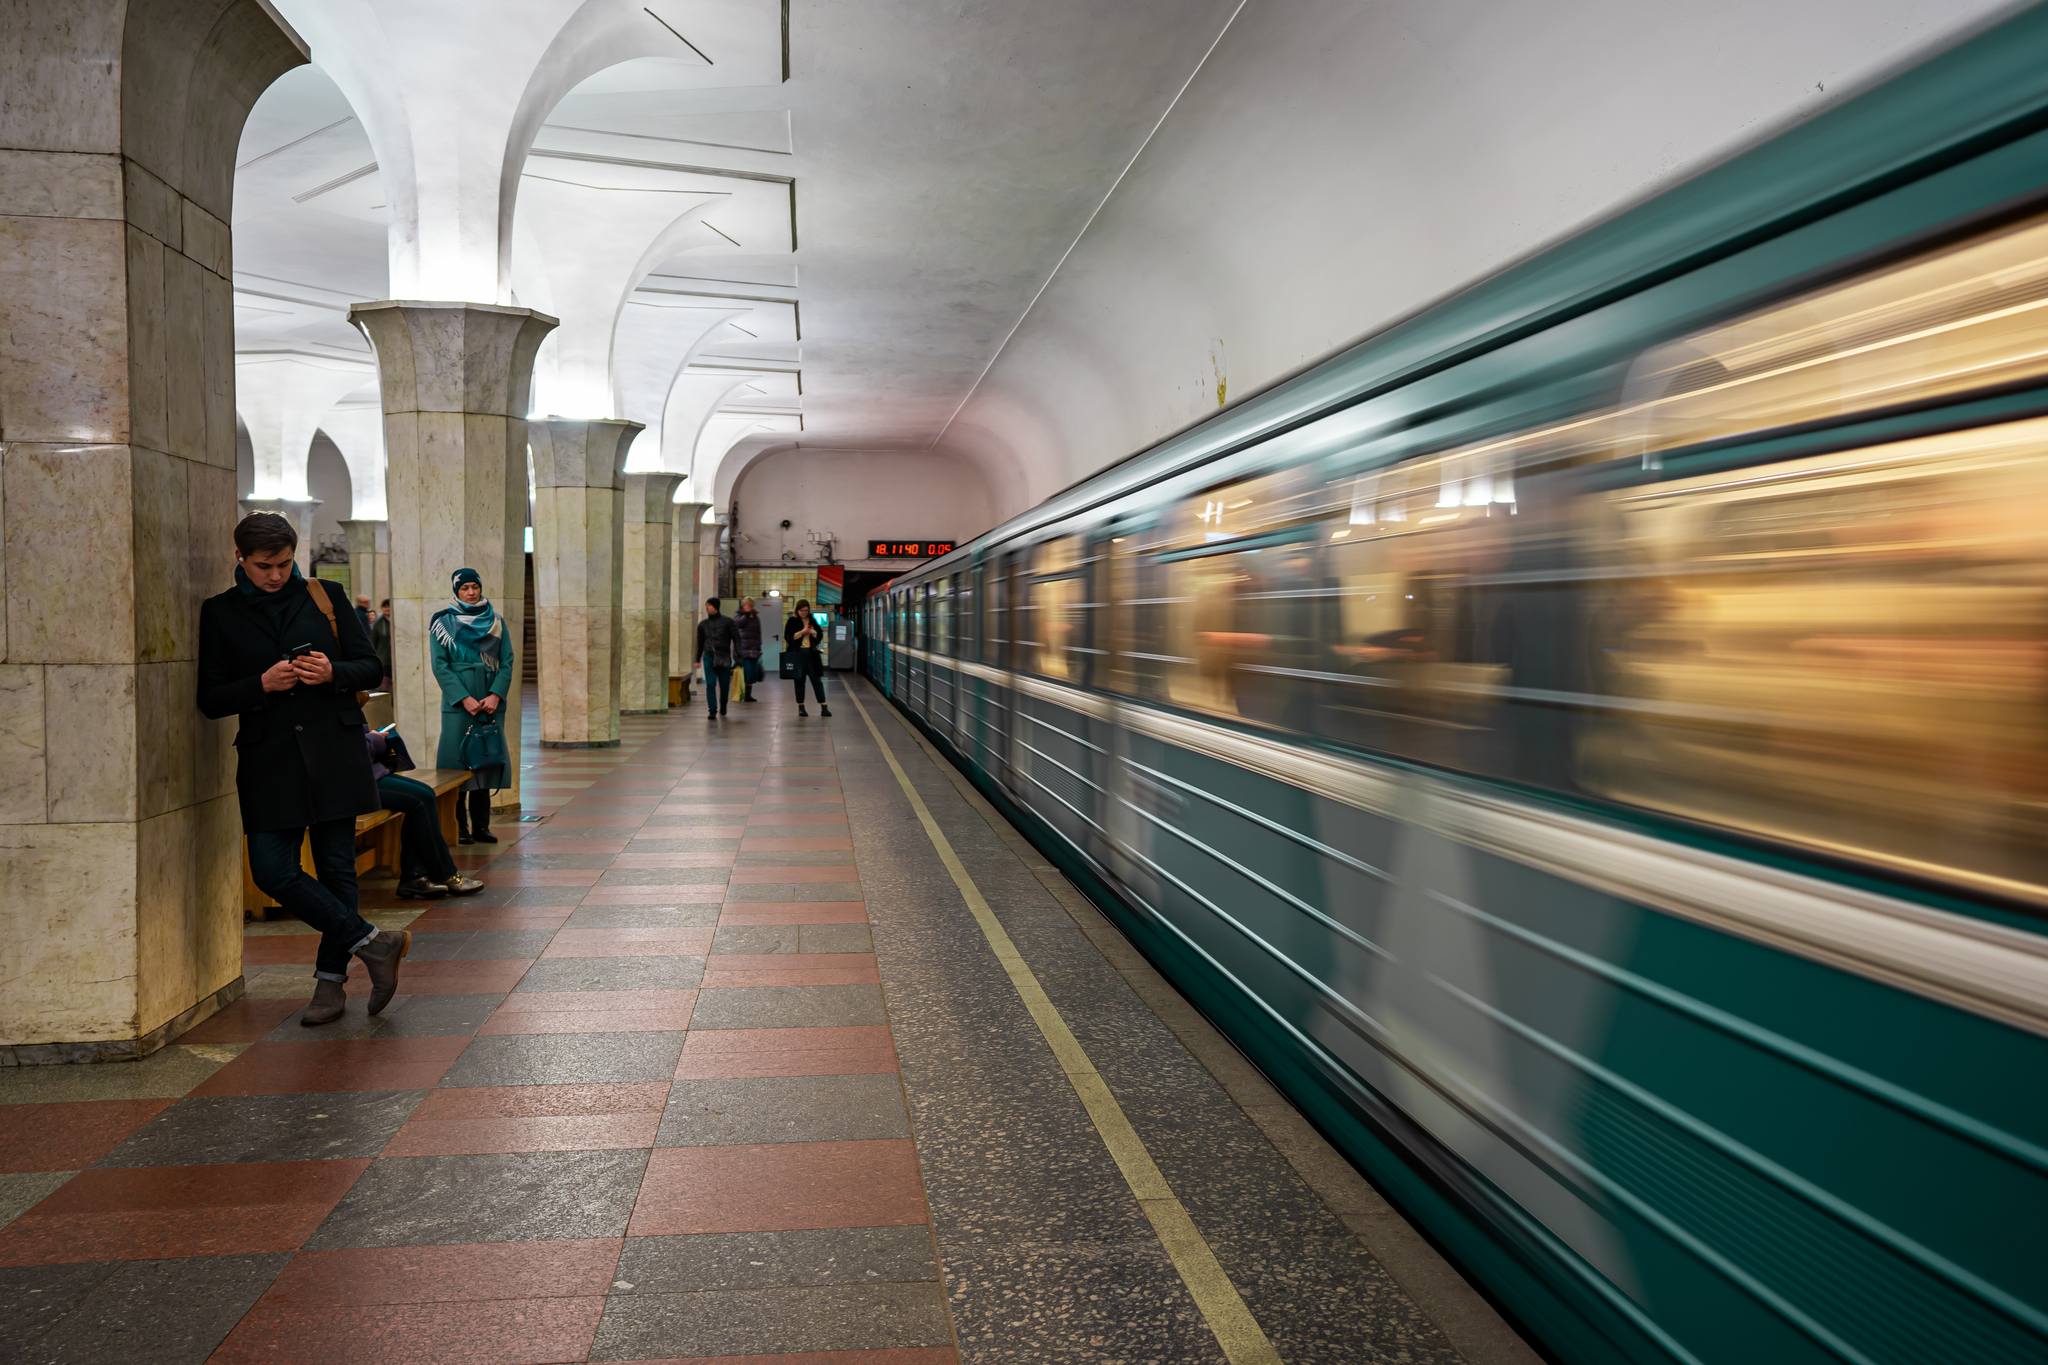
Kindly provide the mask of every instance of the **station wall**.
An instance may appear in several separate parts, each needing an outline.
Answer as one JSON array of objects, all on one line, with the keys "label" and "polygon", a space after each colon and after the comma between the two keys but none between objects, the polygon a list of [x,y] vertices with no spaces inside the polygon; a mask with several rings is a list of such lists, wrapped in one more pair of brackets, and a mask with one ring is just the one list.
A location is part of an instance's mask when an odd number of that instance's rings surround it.
[{"label": "station wall", "polygon": [[[809,566],[819,561],[810,531],[831,532],[838,562],[854,568],[908,567],[913,561],[869,561],[865,555],[870,540],[948,537],[965,540],[990,528],[996,521],[989,483],[971,462],[925,451],[836,451],[801,448],[773,452],[756,458],[739,476],[732,495],[739,511],[739,564]],[[792,525],[786,532],[779,523],[786,518]]]},{"label": "station wall", "polygon": [[1844,98],[2018,7],[2005,0],[1731,0],[1707,7],[1674,0],[1564,0],[1506,7],[1491,0],[1249,0],[1021,323],[939,443],[985,468],[1002,518],[1305,367]]}]

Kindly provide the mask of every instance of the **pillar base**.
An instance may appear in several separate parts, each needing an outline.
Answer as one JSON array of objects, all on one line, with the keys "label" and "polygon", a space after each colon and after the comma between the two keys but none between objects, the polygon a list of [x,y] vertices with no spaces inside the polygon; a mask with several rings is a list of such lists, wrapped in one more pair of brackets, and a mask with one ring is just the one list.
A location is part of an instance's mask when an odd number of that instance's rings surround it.
[{"label": "pillar base", "polygon": [[12,1067],[134,1061],[153,1054],[246,993],[246,977],[238,975],[233,981],[138,1039],[0,1046],[0,1068]]},{"label": "pillar base", "polygon": [[550,749],[591,749],[617,747],[621,744],[621,740],[617,739],[585,741],[559,741],[543,739],[539,741],[540,747]]},{"label": "pillar base", "polygon": [[622,709],[621,716],[641,716],[666,715],[669,708],[664,707],[657,709]]}]

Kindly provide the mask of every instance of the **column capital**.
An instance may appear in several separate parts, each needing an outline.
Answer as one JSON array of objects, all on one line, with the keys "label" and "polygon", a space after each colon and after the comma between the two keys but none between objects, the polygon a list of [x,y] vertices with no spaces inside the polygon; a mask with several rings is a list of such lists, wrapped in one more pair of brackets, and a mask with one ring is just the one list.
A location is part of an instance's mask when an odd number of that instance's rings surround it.
[{"label": "column capital", "polygon": [[626,520],[630,523],[671,524],[676,506],[673,500],[675,492],[686,476],[678,473],[649,471],[626,473],[623,480],[626,493]]},{"label": "column capital", "polygon": [[529,422],[529,437],[535,486],[543,488],[585,487],[624,490],[624,467],[633,439],[645,429],[644,424],[622,419],[573,419],[550,417]]},{"label": "column capital", "polygon": [[380,389],[385,416],[410,412],[471,413],[524,419],[529,405],[533,360],[543,338],[557,325],[556,319],[529,309],[472,303],[389,300],[352,305],[348,319],[367,337],[376,353]]},{"label": "column capital", "polygon": [[672,538],[678,542],[695,544],[698,539],[704,512],[712,505],[708,503],[685,502],[674,504],[673,511],[674,516]]}]

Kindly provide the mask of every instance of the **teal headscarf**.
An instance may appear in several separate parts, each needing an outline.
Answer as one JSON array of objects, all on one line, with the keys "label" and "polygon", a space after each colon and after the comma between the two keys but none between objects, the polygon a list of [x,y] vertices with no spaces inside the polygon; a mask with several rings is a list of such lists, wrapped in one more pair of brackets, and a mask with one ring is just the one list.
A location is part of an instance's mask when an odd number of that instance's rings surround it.
[{"label": "teal headscarf", "polygon": [[[477,655],[494,670],[499,664],[503,626],[488,598],[471,605],[457,597],[435,614],[430,623],[430,631],[434,638],[451,647],[460,646]],[[480,575],[473,569],[463,568],[452,574],[451,589],[467,583],[481,584]]]}]

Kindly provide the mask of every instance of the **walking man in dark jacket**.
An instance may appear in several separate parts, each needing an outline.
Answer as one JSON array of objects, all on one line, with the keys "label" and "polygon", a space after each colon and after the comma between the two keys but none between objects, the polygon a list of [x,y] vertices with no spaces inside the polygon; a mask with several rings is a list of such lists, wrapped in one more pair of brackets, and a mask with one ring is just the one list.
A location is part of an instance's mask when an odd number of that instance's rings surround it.
[{"label": "walking man in dark jacket", "polygon": [[734,620],[740,639],[739,661],[741,684],[741,701],[751,703],[758,701],[752,689],[762,680],[762,623],[752,597],[743,597]]},{"label": "walking man in dark jacket", "polygon": [[731,673],[739,656],[740,636],[735,622],[721,614],[721,598],[706,598],[706,617],[696,626],[696,658],[703,663],[705,692],[709,709],[709,719],[715,720],[726,713],[730,695]]},{"label": "walking man in dark jacket", "polygon": [[[363,625],[337,587],[305,579],[294,565],[297,535],[283,516],[256,512],[237,525],[234,586],[202,604],[197,672],[199,709],[211,719],[239,715],[237,787],[251,870],[256,886],[321,934],[314,997],[300,1017],[303,1025],[325,1024],[342,1017],[351,954],[364,960],[372,986],[368,1012],[379,1013],[396,991],[399,964],[410,946],[409,932],[376,929],[358,913],[354,817],[380,808],[356,692],[375,686],[383,674]],[[300,845],[309,838],[317,879],[300,867]]]}]

